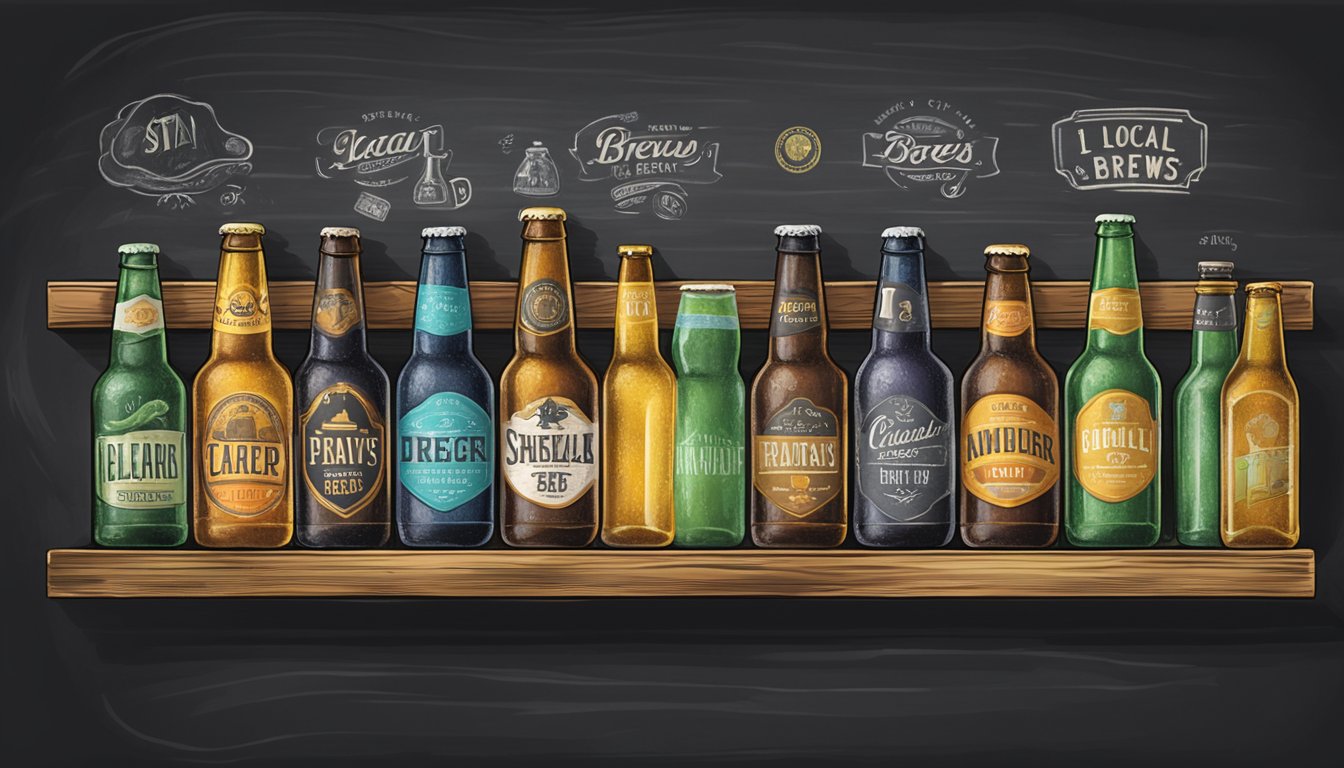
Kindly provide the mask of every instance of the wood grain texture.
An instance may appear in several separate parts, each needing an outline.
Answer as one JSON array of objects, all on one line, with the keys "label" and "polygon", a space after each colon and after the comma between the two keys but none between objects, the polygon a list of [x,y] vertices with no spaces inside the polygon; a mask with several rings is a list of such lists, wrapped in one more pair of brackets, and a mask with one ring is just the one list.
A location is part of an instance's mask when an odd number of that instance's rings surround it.
[{"label": "wood grain texture", "polygon": [[737,550],[715,551],[537,551],[483,550],[463,552],[406,551],[255,551],[54,549],[48,552],[47,584],[49,597],[553,597],[557,598],[744,596],[827,597],[1313,597],[1315,556],[1309,549],[1246,551],[1216,550],[1155,550],[995,552],[957,550],[892,552],[838,550],[822,552]]},{"label": "wood grain texture", "polygon": [[[49,329],[108,328],[115,298],[115,282],[55,281],[47,283]],[[1085,281],[1044,281],[1033,284],[1037,326],[1044,328],[1079,328],[1085,325],[1089,286]],[[1160,330],[1190,330],[1194,296],[1194,281],[1146,282],[1141,288],[1146,328]],[[948,281],[929,283],[932,322],[935,328],[978,328],[980,323],[983,281]],[[416,285],[413,281],[366,282],[365,288],[366,311],[370,329],[411,329]],[[169,328],[209,329],[215,288],[214,281],[164,281],[162,285]],[[826,284],[829,324],[832,329],[858,330],[870,328],[875,288],[874,281],[833,281]],[[475,281],[470,285],[475,329],[506,329],[513,328],[517,287],[514,281]],[[273,322],[276,328],[308,329],[311,315],[312,283],[305,281],[275,281],[270,283]],[[576,282],[575,287],[576,317],[581,328],[611,328],[614,320],[616,286],[614,282]],[[742,327],[755,329],[768,328],[773,281],[726,281],[736,286]],[[1284,281],[1283,307],[1285,327],[1290,330],[1311,330],[1314,316],[1314,284],[1309,281]],[[670,329],[675,319],[682,280],[657,283],[660,326]]]}]

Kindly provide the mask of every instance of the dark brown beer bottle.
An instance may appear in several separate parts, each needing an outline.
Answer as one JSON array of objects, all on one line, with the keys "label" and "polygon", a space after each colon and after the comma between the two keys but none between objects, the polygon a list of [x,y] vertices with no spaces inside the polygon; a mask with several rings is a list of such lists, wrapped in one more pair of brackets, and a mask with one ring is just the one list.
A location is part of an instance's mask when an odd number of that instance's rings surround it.
[{"label": "dark brown beer bottle", "polygon": [[846,374],[828,357],[826,313],[819,258],[819,227],[812,225],[787,225],[774,230],[779,239],[768,358],[752,384],[750,411],[752,442],[752,470],[751,527],[754,544],[764,547],[829,547],[839,545],[845,539],[847,521],[848,417],[849,412]]},{"label": "dark brown beer bottle", "polygon": [[592,542],[598,532],[598,384],[595,375],[578,354],[575,343],[572,293],[567,254],[564,210],[550,207],[534,207],[521,210],[523,248],[516,317],[516,351],[500,380],[500,459],[504,481],[501,493],[501,527],[505,543],[519,547],[583,547]]},{"label": "dark brown beer bottle", "polygon": [[1058,428],[1059,385],[1055,373],[1036,350],[1028,261],[1029,249],[1022,244],[991,245],[985,250],[987,276],[984,295],[981,349],[962,379],[961,446],[961,535],[966,544],[973,547],[1046,547],[1054,543],[1059,534],[1061,497],[1059,483],[1061,451]]}]

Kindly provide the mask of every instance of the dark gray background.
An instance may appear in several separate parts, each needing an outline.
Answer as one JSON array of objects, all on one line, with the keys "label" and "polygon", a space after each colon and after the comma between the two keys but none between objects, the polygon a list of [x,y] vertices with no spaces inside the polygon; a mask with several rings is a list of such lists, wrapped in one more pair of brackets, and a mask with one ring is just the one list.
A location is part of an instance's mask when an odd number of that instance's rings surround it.
[{"label": "dark gray background", "polygon": [[[989,3],[889,5],[879,14],[832,1],[638,12],[616,4],[483,10],[403,3],[299,5],[284,13],[188,4],[9,5],[3,8],[7,111],[0,134],[9,159],[3,172],[4,469],[6,485],[3,753],[12,765],[153,765],[195,762],[257,765],[750,763],[754,762],[1093,765],[1338,764],[1338,720],[1344,709],[1344,611],[1337,442],[1344,423],[1337,401],[1344,276],[1340,268],[1339,10],[1330,4],[1210,3]],[[414,278],[420,226],[465,224],[475,279],[514,277],[519,249],[511,175],[531,138],[544,139],[561,170],[576,279],[615,279],[617,242],[655,242],[659,278],[771,278],[774,224],[798,220],[822,224],[827,278],[872,278],[881,228],[918,223],[930,233],[930,279],[979,279],[986,242],[1029,242],[1037,279],[1087,279],[1091,266],[1093,215],[1118,208],[1138,214],[1143,278],[1191,279],[1196,259],[1234,257],[1241,277],[1317,280],[1316,329],[1287,340],[1303,407],[1302,544],[1318,551],[1318,597],[1312,600],[1132,600],[52,601],[44,596],[43,552],[89,542],[88,392],[106,361],[106,333],[46,331],[43,283],[53,279],[115,279],[117,243],[141,239],[161,243],[163,278],[213,278],[222,219],[263,220],[271,279],[311,278],[319,226],[351,223],[365,230],[367,279]],[[166,90],[214,104],[223,124],[257,146],[243,206],[228,212],[209,199],[179,212],[106,184],[96,171],[99,131],[124,104]],[[1078,108],[1128,106],[1186,107],[1210,126],[1209,168],[1188,196],[1074,191],[1052,169],[1049,124]],[[375,108],[410,109],[446,126],[454,175],[471,177],[477,197],[453,213],[413,212],[406,187],[383,225],[352,214],[353,185],[314,176],[315,131]],[[575,131],[597,117],[633,110],[650,120],[719,127],[721,182],[691,189],[689,217],[677,223],[613,213],[603,184],[580,185],[567,150]],[[953,101],[1000,141],[1000,176],[973,181],[958,201],[901,190],[859,163],[860,135],[895,100],[932,97]],[[811,174],[786,175],[771,157],[776,134],[797,123],[820,132],[824,158]],[[1188,334],[1151,331],[1148,346],[1169,394],[1188,363]],[[208,352],[205,332],[170,333],[172,359],[188,382]],[[935,346],[958,374],[975,354],[975,331],[938,331]],[[1078,330],[1041,333],[1042,350],[1062,374],[1084,340]],[[409,333],[375,332],[369,343],[393,376],[409,351]],[[512,352],[509,333],[478,335],[481,356],[496,375]],[[842,332],[833,353],[851,373],[867,350],[867,333]],[[580,346],[600,372],[611,350],[608,333],[585,332]],[[275,346],[291,368],[303,358],[306,334],[280,331]],[[764,355],[762,334],[745,337],[742,369],[750,376]],[[1230,233],[1238,249],[1199,247],[1201,236]],[[506,156],[496,142],[510,132],[519,144]]]}]

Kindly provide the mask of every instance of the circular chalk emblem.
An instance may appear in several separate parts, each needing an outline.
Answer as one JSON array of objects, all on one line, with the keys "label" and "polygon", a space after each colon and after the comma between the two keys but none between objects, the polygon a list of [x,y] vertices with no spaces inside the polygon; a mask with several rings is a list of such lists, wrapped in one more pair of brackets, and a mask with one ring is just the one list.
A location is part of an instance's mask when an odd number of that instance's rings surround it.
[{"label": "circular chalk emblem", "polygon": [[821,154],[821,142],[818,134],[811,129],[803,126],[793,126],[785,130],[778,136],[775,146],[775,157],[781,168],[792,173],[804,173],[811,170],[818,164]]}]

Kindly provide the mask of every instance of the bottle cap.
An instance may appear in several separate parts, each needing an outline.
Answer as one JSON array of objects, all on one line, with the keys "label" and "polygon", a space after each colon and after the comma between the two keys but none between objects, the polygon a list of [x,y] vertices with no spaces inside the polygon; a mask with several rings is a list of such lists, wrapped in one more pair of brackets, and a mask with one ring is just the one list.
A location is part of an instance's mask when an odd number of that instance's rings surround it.
[{"label": "bottle cap", "polygon": [[320,237],[360,237],[360,232],[357,228],[351,227],[338,227],[324,227],[320,232]]},{"label": "bottle cap", "polygon": [[222,225],[219,229],[219,235],[225,235],[234,234],[239,235],[254,234],[261,235],[265,235],[265,229],[263,225],[259,223],[243,222],[230,222]]},{"label": "bottle cap", "polygon": [[1095,223],[1121,223],[1132,224],[1136,222],[1136,218],[1132,214],[1116,213],[1104,213],[1098,215],[1095,219]]},{"label": "bottle cap", "polygon": [[1226,280],[1231,279],[1235,266],[1234,262],[1228,261],[1200,261],[1197,265],[1197,271],[1201,280]]},{"label": "bottle cap", "polygon": [[421,238],[440,237],[464,237],[467,233],[465,227],[459,226],[439,226],[435,227],[429,227],[422,229]]},{"label": "bottle cap", "polygon": [[720,292],[735,293],[735,287],[728,284],[702,283],[690,283],[680,286],[680,291],[685,292]]},{"label": "bottle cap", "polygon": [[651,256],[653,253],[653,246],[645,244],[622,244],[617,247],[619,256]]},{"label": "bottle cap", "polygon": [[988,245],[984,250],[984,256],[1011,256],[1030,257],[1030,251],[1029,247],[1023,244],[1012,244],[1002,243]]},{"label": "bottle cap", "polygon": [[566,221],[567,217],[566,213],[563,209],[556,207],[529,207],[520,210],[518,217],[520,221],[534,221],[538,220],[553,221]]},{"label": "bottle cap", "polygon": [[119,254],[123,255],[130,254],[159,254],[160,250],[159,245],[152,243],[127,243],[119,246],[117,250]]},{"label": "bottle cap", "polygon": [[924,232],[921,227],[907,226],[895,226],[886,228],[880,236],[884,239],[888,238],[909,237],[924,237]]},{"label": "bottle cap", "polygon": [[803,224],[801,225],[780,225],[775,228],[774,235],[782,237],[800,237],[817,236],[821,234],[822,230],[819,225]]},{"label": "bottle cap", "polygon": [[1248,295],[1265,294],[1280,294],[1282,291],[1282,285],[1277,282],[1258,282],[1245,285],[1245,290]]}]

